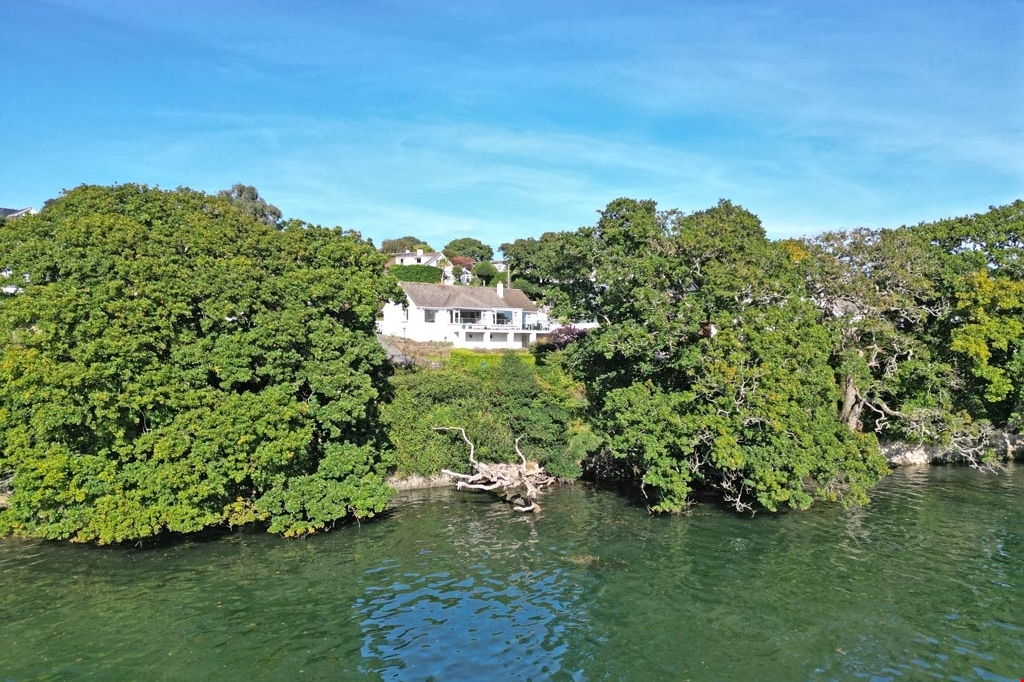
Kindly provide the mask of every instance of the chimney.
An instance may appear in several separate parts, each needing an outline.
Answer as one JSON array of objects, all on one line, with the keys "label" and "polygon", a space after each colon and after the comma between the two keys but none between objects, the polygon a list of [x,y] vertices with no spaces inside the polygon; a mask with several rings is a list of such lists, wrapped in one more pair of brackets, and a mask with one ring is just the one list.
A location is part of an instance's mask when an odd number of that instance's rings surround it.
[{"label": "chimney", "polygon": [[416,254],[417,256],[421,256],[423,255],[423,251],[421,248],[417,248],[419,249],[416,249]]},{"label": "chimney", "polygon": [[504,290],[503,282],[499,281],[497,283],[497,295],[499,298],[503,298]]}]

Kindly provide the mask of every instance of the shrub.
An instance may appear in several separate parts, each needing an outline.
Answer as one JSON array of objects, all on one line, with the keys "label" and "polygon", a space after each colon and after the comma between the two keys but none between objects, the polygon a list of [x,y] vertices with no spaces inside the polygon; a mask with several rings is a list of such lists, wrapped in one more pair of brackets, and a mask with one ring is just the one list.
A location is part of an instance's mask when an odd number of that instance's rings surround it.
[{"label": "shrub", "polygon": [[433,283],[440,283],[442,278],[443,271],[439,268],[428,265],[394,265],[390,270],[391,274],[399,281],[408,282]]},{"label": "shrub", "polygon": [[552,330],[549,335],[549,343],[557,349],[563,349],[570,344],[583,338],[587,335],[587,330],[570,325],[566,325]]}]

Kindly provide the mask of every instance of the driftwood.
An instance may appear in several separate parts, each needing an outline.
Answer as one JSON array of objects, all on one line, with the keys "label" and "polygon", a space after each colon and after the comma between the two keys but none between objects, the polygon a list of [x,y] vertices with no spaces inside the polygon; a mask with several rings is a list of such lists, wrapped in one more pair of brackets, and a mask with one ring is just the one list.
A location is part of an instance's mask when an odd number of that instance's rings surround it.
[{"label": "driftwood", "polygon": [[466,489],[490,491],[496,491],[519,512],[539,512],[541,509],[537,501],[540,489],[555,482],[555,478],[547,474],[538,463],[526,459],[519,447],[520,436],[515,441],[515,449],[521,463],[485,463],[477,461],[474,456],[475,447],[461,427],[434,427],[438,431],[459,431],[463,439],[469,446],[469,460],[476,473],[468,474],[442,470],[445,474],[457,479],[456,486],[458,490]]}]

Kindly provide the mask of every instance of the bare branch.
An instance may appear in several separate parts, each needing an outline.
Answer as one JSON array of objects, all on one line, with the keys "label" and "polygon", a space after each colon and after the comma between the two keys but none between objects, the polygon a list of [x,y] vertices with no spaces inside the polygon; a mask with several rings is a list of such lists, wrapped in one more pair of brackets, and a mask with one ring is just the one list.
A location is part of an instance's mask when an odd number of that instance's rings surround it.
[{"label": "bare branch", "polygon": [[469,439],[463,427],[449,427],[445,426],[443,427],[434,427],[433,430],[438,431],[446,431],[457,430],[461,433],[463,440],[470,446],[469,461],[474,464],[478,463],[474,458],[475,446]]},{"label": "bare branch", "polygon": [[468,474],[444,470],[443,473],[457,479],[456,486],[458,490],[464,489],[490,491],[502,489],[505,499],[513,504],[513,509],[520,512],[540,512],[540,507],[536,502],[536,498],[539,494],[539,486],[551,485],[556,480],[547,474],[538,463],[529,461],[522,452],[519,443],[525,434],[516,438],[514,444],[515,451],[520,460],[520,464],[504,463],[479,463],[474,457],[475,448],[462,427],[447,427],[432,427],[438,431],[459,431],[463,439],[470,447],[470,461],[476,473]]}]

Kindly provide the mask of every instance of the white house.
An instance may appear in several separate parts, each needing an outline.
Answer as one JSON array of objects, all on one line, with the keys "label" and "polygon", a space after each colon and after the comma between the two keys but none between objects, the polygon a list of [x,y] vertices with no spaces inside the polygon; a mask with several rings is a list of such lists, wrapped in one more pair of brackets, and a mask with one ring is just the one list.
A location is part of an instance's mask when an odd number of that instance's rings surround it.
[{"label": "white house", "polygon": [[454,283],[453,267],[446,257],[442,252],[424,252],[421,248],[413,252],[394,253],[385,266],[389,267],[396,265],[425,265],[439,268],[442,272],[441,279],[443,283],[450,284]]},{"label": "white house", "polygon": [[548,319],[521,290],[508,288],[499,282],[495,288],[399,282],[409,301],[406,307],[389,301],[384,307],[378,330],[383,334],[415,341],[450,342],[457,348],[492,349],[513,348],[525,348],[537,341],[538,334],[545,335],[548,329]]},{"label": "white house", "polygon": [[387,265],[428,265],[441,268],[448,264],[447,258],[440,252],[424,252],[421,248],[413,252],[406,252],[393,254]]},{"label": "white house", "polygon": [[0,217],[10,220],[24,216],[36,214],[36,211],[31,207],[20,209],[0,208]]}]

